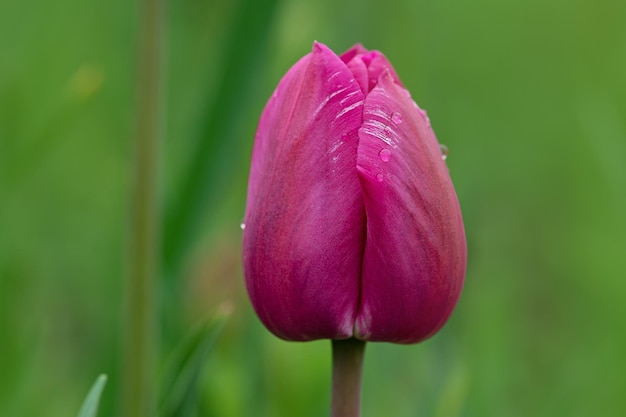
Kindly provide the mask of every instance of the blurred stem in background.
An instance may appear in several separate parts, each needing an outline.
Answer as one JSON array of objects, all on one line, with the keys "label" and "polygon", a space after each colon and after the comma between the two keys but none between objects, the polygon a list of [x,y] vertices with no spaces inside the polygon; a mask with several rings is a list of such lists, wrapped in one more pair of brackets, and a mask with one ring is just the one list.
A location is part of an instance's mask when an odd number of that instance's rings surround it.
[{"label": "blurred stem in background", "polygon": [[365,347],[365,342],[354,338],[343,340],[332,340],[332,384],[331,407],[331,417],[360,417],[361,392],[362,370]]},{"label": "blurred stem in background", "polygon": [[164,31],[164,0],[141,0],[139,4],[138,49],[138,58],[136,78],[136,117],[135,124],[131,219],[129,242],[129,269],[126,314],[124,320],[126,326],[123,377],[124,391],[122,415],[128,417],[150,416],[155,410],[155,396],[154,376],[156,352],[156,323],[157,309],[155,304],[158,279],[160,246],[159,173],[159,150],[162,132],[163,108],[162,94],[163,74],[162,56]]}]

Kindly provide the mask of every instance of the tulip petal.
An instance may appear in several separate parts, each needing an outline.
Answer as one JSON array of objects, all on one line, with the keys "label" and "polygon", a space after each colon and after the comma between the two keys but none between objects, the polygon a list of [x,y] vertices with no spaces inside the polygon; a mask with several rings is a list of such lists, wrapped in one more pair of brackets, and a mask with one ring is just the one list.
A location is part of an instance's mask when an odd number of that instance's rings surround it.
[{"label": "tulip petal", "polygon": [[464,230],[458,201],[437,141],[426,116],[411,99],[407,91],[399,85],[390,71],[383,71],[376,86],[366,97],[357,158],[357,168],[362,187],[367,219],[366,243],[363,257],[361,302],[355,325],[355,336],[364,340],[403,343],[414,343],[428,338],[443,326],[458,299],[464,281],[466,252]]},{"label": "tulip petal", "polygon": [[358,55],[361,55],[366,54],[369,52],[362,44],[358,43],[340,55],[340,59],[345,63],[348,64],[352,59]]},{"label": "tulip petal", "polygon": [[357,81],[364,95],[369,92],[369,79],[368,70],[363,60],[359,57],[355,57],[346,64],[349,69],[352,73]]},{"label": "tulip petal", "polygon": [[369,91],[371,91],[376,85],[381,75],[384,71],[389,71],[391,77],[398,85],[403,86],[398,76],[390,62],[381,52],[375,50],[358,57],[364,62],[368,69],[369,85]]},{"label": "tulip petal", "polygon": [[309,340],[323,338],[347,338],[352,335],[358,302],[361,266],[365,235],[365,214],[356,166],[359,128],[361,124],[364,96],[353,75],[339,58],[324,45],[315,43],[312,52],[296,63],[281,81],[262,114],[253,149],[243,243],[244,265],[247,286],[252,303],[262,322],[277,336],[290,340]]},{"label": "tulip petal", "polygon": [[381,75],[385,71],[390,71],[392,77],[397,84],[403,86],[398,76],[390,62],[385,55],[378,51],[369,51],[360,44],[356,44],[340,56],[343,61],[351,70],[355,75],[365,94],[372,90],[376,85]]}]

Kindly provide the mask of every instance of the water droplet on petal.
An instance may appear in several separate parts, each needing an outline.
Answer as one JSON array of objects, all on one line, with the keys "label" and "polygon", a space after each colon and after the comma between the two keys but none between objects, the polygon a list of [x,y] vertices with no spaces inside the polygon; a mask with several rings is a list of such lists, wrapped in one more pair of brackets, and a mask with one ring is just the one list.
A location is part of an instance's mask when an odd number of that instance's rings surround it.
[{"label": "water droplet on petal", "polygon": [[448,148],[446,145],[440,144],[439,147],[440,147],[441,155],[441,159],[445,161],[447,159],[449,152]]},{"label": "water droplet on petal", "polygon": [[378,182],[382,182],[384,179],[384,177],[382,173],[378,173],[380,174],[377,174],[376,178]]},{"label": "water droplet on petal", "polygon": [[244,222],[241,222],[240,225],[241,230],[245,230],[246,225],[245,224]]},{"label": "water droplet on petal", "polygon": [[398,124],[402,123],[402,118],[401,114],[397,112],[393,112],[391,116],[391,120],[396,124]]},{"label": "water droplet on petal", "polygon": [[387,162],[390,160],[391,152],[389,149],[384,148],[379,152],[379,156],[380,158],[383,162]]}]

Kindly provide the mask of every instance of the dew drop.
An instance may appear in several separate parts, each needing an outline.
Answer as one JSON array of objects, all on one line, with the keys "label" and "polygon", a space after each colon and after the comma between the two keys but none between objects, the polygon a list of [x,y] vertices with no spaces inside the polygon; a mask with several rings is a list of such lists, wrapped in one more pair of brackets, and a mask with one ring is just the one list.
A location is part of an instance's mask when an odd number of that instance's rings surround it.
[{"label": "dew drop", "polygon": [[240,225],[241,230],[245,230],[246,225],[245,224],[244,222],[241,222]]},{"label": "dew drop", "polygon": [[389,149],[385,148],[379,152],[379,156],[380,158],[383,162],[387,162],[390,160],[391,152]]},{"label": "dew drop", "polygon": [[384,178],[383,174],[382,173],[378,173],[376,177],[377,181],[379,182],[383,182]]},{"label": "dew drop", "polygon": [[449,151],[447,146],[442,144],[440,144],[439,147],[440,147],[441,155],[441,159],[445,161],[448,157]]},{"label": "dew drop", "polygon": [[391,116],[391,120],[396,124],[401,124],[402,122],[402,118],[401,114],[397,112],[393,112]]}]

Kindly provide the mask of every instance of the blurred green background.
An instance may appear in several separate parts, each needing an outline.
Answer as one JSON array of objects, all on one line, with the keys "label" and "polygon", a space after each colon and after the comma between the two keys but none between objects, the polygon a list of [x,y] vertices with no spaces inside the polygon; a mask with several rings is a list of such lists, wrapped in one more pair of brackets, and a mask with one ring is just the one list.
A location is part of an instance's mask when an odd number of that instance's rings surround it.
[{"label": "blurred green background", "polygon": [[[427,109],[439,140],[450,148],[448,164],[463,209],[470,258],[464,293],[447,327],[431,340],[414,346],[368,344],[364,374],[363,416],[626,416],[626,88],[626,2],[616,0],[430,1],[240,0],[230,2],[183,0],[168,3],[166,36],[166,130],[162,153],[163,247],[162,350],[166,353],[193,325],[222,305],[233,306],[233,313],[208,360],[201,379],[200,416],[238,417],[326,416],[329,403],[330,343],[286,343],[271,336],[255,318],[245,294],[240,263],[240,245],[250,150],[258,116],[282,74],[318,40],[340,53],[357,42],[386,54],[420,106]],[[131,180],[133,114],[138,8],[127,1],[5,0],[0,1],[0,417],[73,416],[98,373],[110,375],[99,416],[115,416],[120,404],[121,355]]]}]

